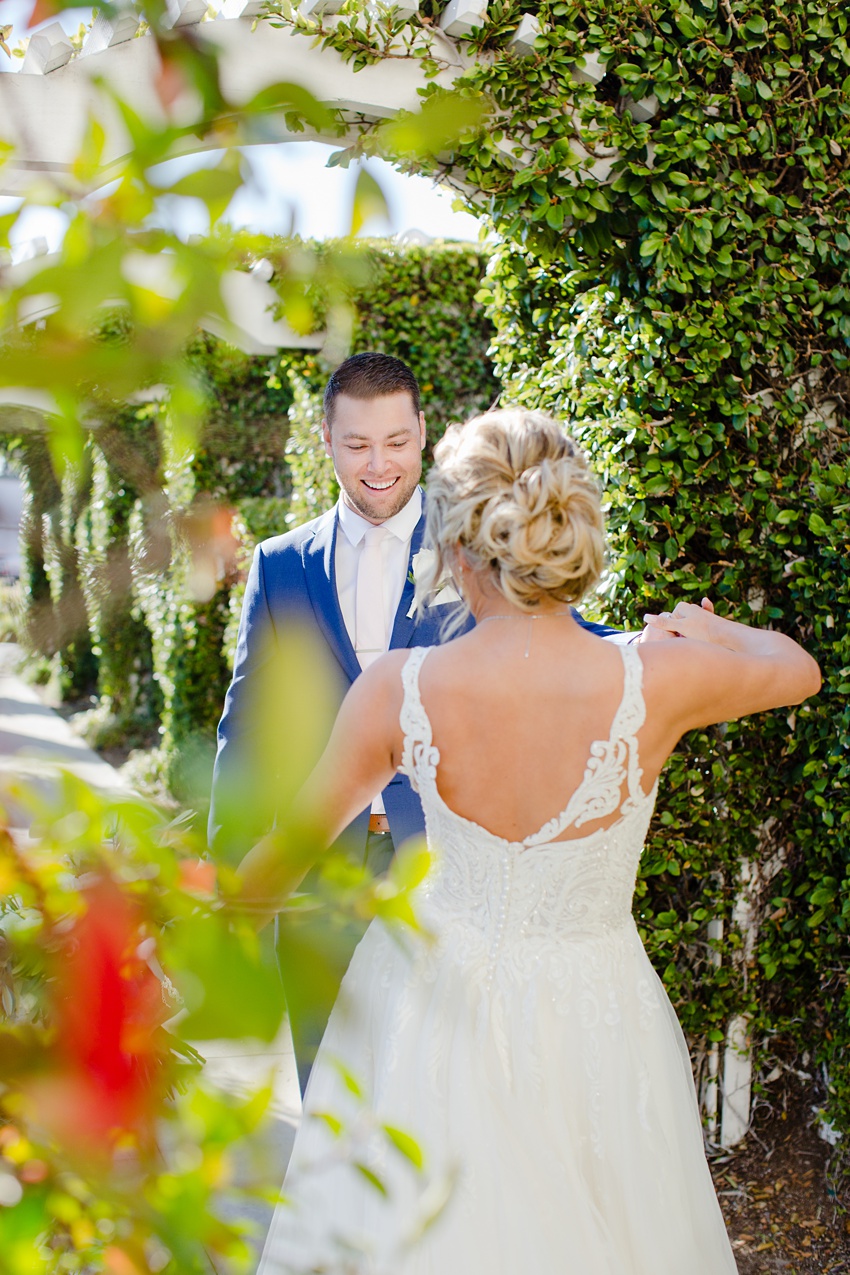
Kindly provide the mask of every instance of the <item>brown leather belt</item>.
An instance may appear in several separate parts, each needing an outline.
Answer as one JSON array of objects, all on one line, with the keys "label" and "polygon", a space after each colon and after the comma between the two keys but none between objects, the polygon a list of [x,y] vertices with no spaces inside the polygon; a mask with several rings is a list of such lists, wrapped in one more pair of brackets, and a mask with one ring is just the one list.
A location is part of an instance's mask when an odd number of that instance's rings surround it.
[{"label": "brown leather belt", "polygon": [[376,813],[371,813],[369,820],[369,833],[375,833],[388,834],[390,831],[389,821],[386,814]]}]

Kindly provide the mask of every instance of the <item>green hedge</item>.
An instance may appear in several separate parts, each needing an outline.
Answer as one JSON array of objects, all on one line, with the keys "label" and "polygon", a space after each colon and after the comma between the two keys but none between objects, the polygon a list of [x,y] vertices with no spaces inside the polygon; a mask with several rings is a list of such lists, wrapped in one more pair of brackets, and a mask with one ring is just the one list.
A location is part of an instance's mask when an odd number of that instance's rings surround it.
[{"label": "green hedge", "polygon": [[[279,504],[289,484],[284,458],[291,393],[276,377],[277,358],[247,355],[210,336],[200,333],[187,352],[189,363],[206,393],[207,407],[193,454],[171,462],[164,473],[164,509],[152,511],[137,508],[134,525],[136,586],[152,640],[155,675],[163,697],[160,727],[162,776],[173,794],[203,807],[208,792],[217,723],[230,675],[228,632],[231,621],[230,594],[238,583],[235,540],[230,544],[229,517],[243,500]],[[151,536],[165,525],[170,566],[164,579],[158,563],[145,560]],[[161,430],[168,435],[167,403],[163,403]]]},{"label": "green hedge", "polygon": [[86,515],[77,517],[77,544],[81,580],[85,595],[93,651],[98,661],[98,689],[100,703],[87,732],[92,743],[101,745],[143,742],[157,722],[162,703],[153,675],[152,642],[133,587],[130,530],[132,511],[144,493],[156,490],[160,477],[160,451],[155,427],[148,408],[118,409],[98,425],[88,445],[91,479],[90,502]]},{"label": "green hedge", "polygon": [[61,505],[61,490],[52,466],[50,454],[45,437],[38,428],[29,428],[13,441],[13,452],[22,483],[23,505],[20,533],[21,579],[26,602],[22,638],[25,648],[33,655],[51,657],[56,653],[58,639],[57,622],[53,607],[47,563],[49,552],[47,540],[48,520]]},{"label": "green hedge", "polygon": [[92,499],[92,472],[90,452],[86,452],[79,467],[67,469],[60,484],[61,500],[46,516],[45,563],[50,583],[52,613],[55,618],[57,634],[54,660],[56,684],[59,695],[65,700],[79,700],[88,697],[98,688],[98,658],[94,651],[82,582],[83,569],[78,545],[82,527],[90,516]]}]

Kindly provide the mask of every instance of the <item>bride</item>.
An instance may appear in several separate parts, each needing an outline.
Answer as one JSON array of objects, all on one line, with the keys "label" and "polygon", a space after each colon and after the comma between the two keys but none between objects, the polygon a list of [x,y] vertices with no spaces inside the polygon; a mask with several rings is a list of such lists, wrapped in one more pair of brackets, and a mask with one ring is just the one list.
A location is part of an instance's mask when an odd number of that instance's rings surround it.
[{"label": "bride", "polygon": [[303,824],[260,842],[242,862],[242,902],[270,918],[310,865],[301,845],[329,843],[402,767],[423,799],[432,866],[418,893],[418,916],[429,937],[405,943],[375,920],[355,954],[313,1071],[284,1192],[265,1247],[260,1273],[365,1271],[404,1275],[733,1275],[735,1264],[707,1167],[687,1048],[670,1002],[641,945],[631,913],[632,890],[662,767],[683,732],[800,700],[820,687],[818,665],[799,645],[777,632],[747,628],[689,603],[647,622],[685,639],[618,647],[583,631],[569,611],[598,580],[605,556],[599,493],[581,455],[558,424],[537,412],[491,412],[445,434],[428,479],[429,579],[416,582],[420,603],[450,571],[477,623],[470,632],[437,648],[390,652],[359,677],[344,702],[330,743],[303,796]]}]

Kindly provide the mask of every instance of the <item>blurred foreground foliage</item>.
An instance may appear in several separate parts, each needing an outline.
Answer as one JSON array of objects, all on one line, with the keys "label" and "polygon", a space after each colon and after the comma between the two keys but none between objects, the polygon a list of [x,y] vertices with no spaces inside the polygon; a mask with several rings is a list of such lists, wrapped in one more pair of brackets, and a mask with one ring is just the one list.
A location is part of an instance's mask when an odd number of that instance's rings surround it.
[{"label": "blurred foreground foliage", "polygon": [[[225,212],[246,179],[250,160],[237,148],[262,137],[269,118],[328,137],[343,126],[337,116],[297,85],[283,82],[238,105],[224,96],[214,49],[171,21],[164,0],[142,0],[143,38],[152,42],[157,118],[145,118],[104,81],[92,81],[88,127],[77,158],[67,171],[39,175],[17,209],[0,219],[0,246],[10,244],[32,205],[60,210],[69,222],[58,254],[0,265],[0,388],[6,392],[2,426],[25,479],[25,606],[17,625],[27,649],[51,658],[59,692],[72,697],[101,692],[88,726],[100,744],[162,736],[168,783],[179,796],[196,798],[207,785],[210,735],[226,685],[229,601],[246,541],[282,528],[291,484],[283,457],[292,390],[278,356],[245,356],[226,342],[233,332],[228,296],[235,278],[261,263],[266,244],[226,226]],[[191,813],[172,818],[133,796],[97,794],[73,777],[44,774],[32,785],[5,788],[6,823],[0,831],[0,969],[4,1017],[0,1032],[0,1266],[11,1275],[106,1271],[116,1275],[246,1269],[254,1259],[240,1211],[235,1158],[267,1112],[268,1088],[243,1102],[215,1089],[191,1040],[274,1040],[284,1011],[280,979],[265,941],[225,905],[231,880],[223,866],[215,883]],[[377,917],[404,930],[416,929],[410,897],[428,866],[426,855],[399,855],[386,882],[375,883],[343,858],[326,860],[312,896],[293,905],[293,930],[300,910],[327,917],[328,927]],[[275,292],[281,317],[302,336],[317,325],[316,298],[340,315],[372,277],[359,250],[318,253],[280,243],[275,258]],[[302,689],[297,704],[273,697],[287,783],[275,796],[284,821],[295,778],[313,750],[320,690],[309,696],[302,662],[286,685]],[[208,213],[209,235],[187,243],[171,229],[163,209],[199,200]],[[353,233],[384,201],[368,174],[354,188],[350,220]],[[177,177],[168,162],[196,148],[218,151],[214,167]],[[103,117],[119,115],[129,141],[125,157],[108,162]],[[261,1163],[248,1177],[246,1191],[273,1199],[278,1184]],[[385,1135],[418,1168],[422,1153],[400,1130]],[[416,136],[434,149],[446,145],[446,129],[425,122]],[[298,967],[298,994],[309,1000],[320,966]],[[41,0],[35,21],[72,6],[62,0]],[[242,800],[268,800],[261,772]],[[107,0],[98,9],[107,19],[123,9]],[[15,163],[15,153],[1,150],[0,165]],[[472,267],[462,297],[478,285]]]},{"label": "blurred foreground foliage", "polygon": [[[231,1271],[248,1270],[255,1259],[245,1202],[276,1199],[274,1168],[260,1152],[272,1081],[247,1098],[234,1097],[204,1075],[203,1041],[274,1041],[284,1013],[282,986],[270,946],[259,939],[250,921],[226,906],[230,877],[199,857],[203,849],[186,818],[169,820],[152,806],[128,794],[103,795],[67,773],[43,776],[39,783],[8,785],[3,795],[8,817],[30,821],[29,835],[0,828],[0,989],[4,1011],[0,1034],[0,1252],[5,1275],[107,1271],[120,1275],[188,1275],[216,1269],[223,1258]],[[374,916],[410,932],[416,928],[410,897],[427,868],[427,857],[413,849],[396,860],[389,881],[377,884],[340,857],[325,861],[316,894],[299,906],[323,909],[331,925],[355,915],[363,925]],[[322,980],[321,966],[298,967],[298,994],[308,999]]]},{"label": "blurred foreground foliage", "polygon": [[[102,796],[68,774],[29,788],[14,786],[4,797],[9,810],[32,819],[29,840],[3,832],[0,847],[3,1000],[6,1019],[0,1031],[0,1197],[0,1249],[8,1275],[58,1271],[209,1271],[206,1253],[245,1268],[250,1254],[244,1226],[223,1220],[221,1201],[234,1191],[234,1145],[258,1127],[267,1106],[268,1090],[240,1102],[204,1083],[201,1056],[162,1026],[177,1012],[180,995],[159,981],[163,959],[190,1009],[184,1023],[194,1040],[238,1036],[273,1039],[284,1010],[277,972],[249,926],[226,915],[213,895],[214,875],[184,820],[169,822],[152,807],[130,796]],[[239,995],[221,995],[239,978]]]}]

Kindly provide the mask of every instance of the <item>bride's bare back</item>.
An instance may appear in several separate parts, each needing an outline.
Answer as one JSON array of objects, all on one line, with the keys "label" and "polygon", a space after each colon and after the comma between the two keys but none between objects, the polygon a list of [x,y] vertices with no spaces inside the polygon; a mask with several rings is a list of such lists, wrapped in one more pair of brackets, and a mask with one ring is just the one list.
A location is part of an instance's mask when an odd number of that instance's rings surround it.
[{"label": "bride's bare back", "polygon": [[[506,840],[520,841],[538,832],[542,824],[563,811],[584,776],[594,741],[607,741],[623,694],[624,665],[618,648],[585,631],[569,617],[555,616],[537,620],[495,619],[459,640],[432,651],[421,677],[421,694],[441,757],[436,781],[440,796],[451,810]],[[617,821],[619,811],[604,818],[566,829],[557,839],[575,839]]]}]

